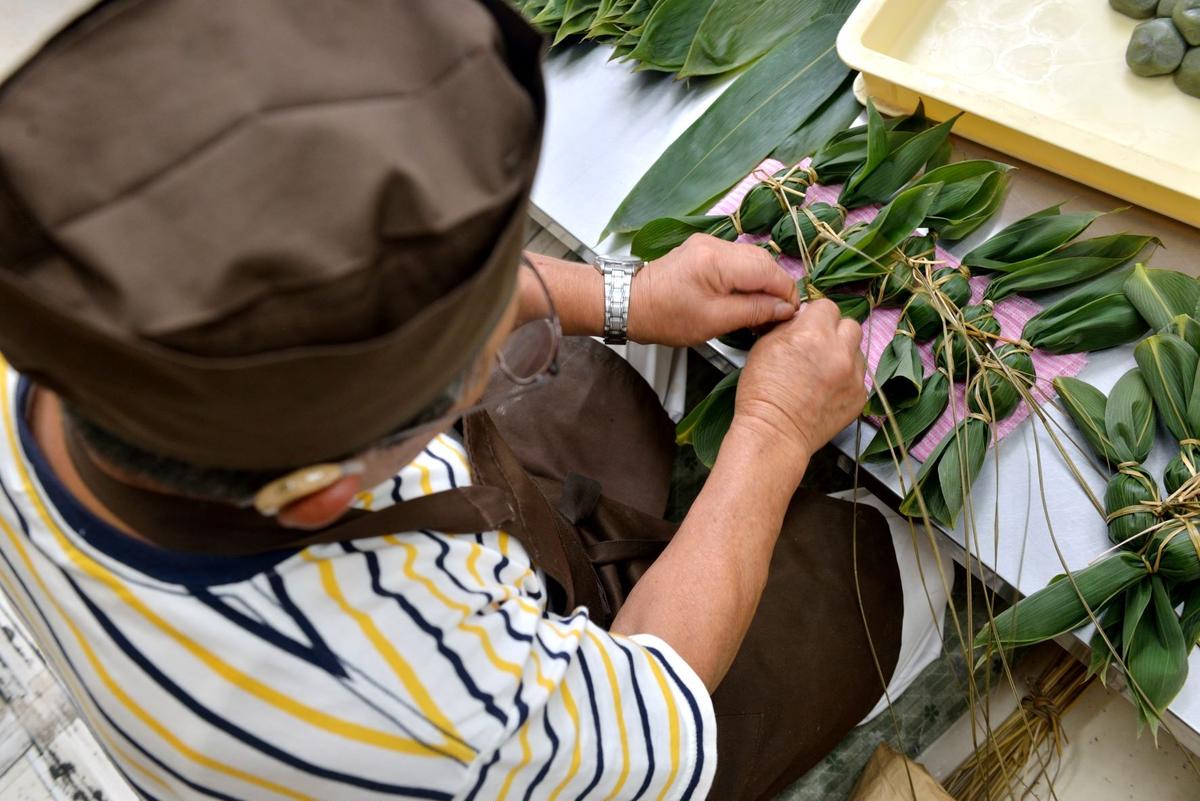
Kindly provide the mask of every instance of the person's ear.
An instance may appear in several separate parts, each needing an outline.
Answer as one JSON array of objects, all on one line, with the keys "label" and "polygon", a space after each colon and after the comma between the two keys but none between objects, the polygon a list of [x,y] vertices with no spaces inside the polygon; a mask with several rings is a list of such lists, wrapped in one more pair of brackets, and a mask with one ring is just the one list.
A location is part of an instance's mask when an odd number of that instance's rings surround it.
[{"label": "person's ear", "polygon": [[350,474],[340,479],[331,485],[311,495],[305,497],[281,509],[275,518],[284,527],[304,530],[315,530],[323,528],[339,520],[351,506],[356,496],[362,489],[362,474]]}]

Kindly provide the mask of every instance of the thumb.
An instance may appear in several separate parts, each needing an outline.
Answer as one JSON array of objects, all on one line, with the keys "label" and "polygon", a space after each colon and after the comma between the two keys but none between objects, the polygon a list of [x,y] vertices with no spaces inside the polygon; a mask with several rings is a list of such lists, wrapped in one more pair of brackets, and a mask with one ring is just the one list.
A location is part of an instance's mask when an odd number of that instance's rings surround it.
[{"label": "thumb", "polygon": [[721,321],[730,331],[742,328],[754,328],[791,319],[796,314],[796,307],[774,295],[762,293],[730,295],[721,302]]}]

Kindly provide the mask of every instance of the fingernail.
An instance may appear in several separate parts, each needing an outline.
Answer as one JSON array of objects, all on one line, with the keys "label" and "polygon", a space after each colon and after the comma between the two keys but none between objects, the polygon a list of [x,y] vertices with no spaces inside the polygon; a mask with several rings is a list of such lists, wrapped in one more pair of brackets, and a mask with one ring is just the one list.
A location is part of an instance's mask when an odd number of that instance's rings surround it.
[{"label": "fingernail", "polygon": [[784,319],[792,317],[796,312],[796,308],[791,304],[783,301],[776,303],[774,316],[777,318]]}]

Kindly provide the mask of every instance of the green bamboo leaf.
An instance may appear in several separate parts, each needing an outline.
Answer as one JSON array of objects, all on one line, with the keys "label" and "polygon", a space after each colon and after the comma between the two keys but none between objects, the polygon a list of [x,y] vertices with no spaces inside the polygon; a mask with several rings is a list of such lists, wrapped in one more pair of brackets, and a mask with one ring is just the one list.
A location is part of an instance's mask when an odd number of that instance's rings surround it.
[{"label": "green bamboo leaf", "polygon": [[1109,394],[1104,414],[1104,429],[1118,462],[1144,462],[1153,448],[1155,437],[1155,419],[1152,397],[1137,367],[1125,373],[1117,382]]},{"label": "green bamboo leaf", "polygon": [[631,245],[632,254],[646,261],[650,261],[661,257],[685,242],[689,237],[697,233],[710,233],[732,242],[737,236],[737,232],[727,216],[685,216],[676,218],[669,217],[652,220],[642,227],[634,236]]},{"label": "green bamboo leaf", "polygon": [[1091,239],[1065,246],[1039,259],[1027,261],[1023,267],[1009,271],[995,279],[989,285],[985,295],[988,299],[997,300],[1019,292],[1030,293],[1069,286],[1097,276],[1117,267],[1127,264],[1144,251],[1152,243],[1162,245],[1156,237],[1119,234]]},{"label": "green bamboo leaf", "polygon": [[826,298],[832,301],[838,306],[842,317],[861,323],[865,321],[871,310],[869,301],[864,295],[844,294],[827,294]]},{"label": "green bamboo leaf", "polygon": [[[947,140],[951,129],[962,113],[912,137],[891,151],[887,146],[887,135],[876,113],[876,138],[872,141],[871,118],[868,123],[869,132],[868,160],[851,175],[843,187],[838,201],[848,209],[887,201],[894,195],[924,167]],[[868,114],[874,112],[873,106],[868,102]],[[882,143],[882,155],[876,143]]]},{"label": "green bamboo leaf", "polygon": [[1150,336],[1135,347],[1134,356],[1146,385],[1152,395],[1159,419],[1177,441],[1196,437],[1196,432],[1191,426],[1187,416],[1189,398],[1195,380],[1198,358],[1197,354],[1184,340],[1171,333],[1161,333]]},{"label": "green bamboo leaf", "polygon": [[1183,339],[1195,350],[1200,354],[1200,322],[1190,314],[1180,314],[1173,318],[1171,322],[1164,330],[1168,330]]},{"label": "green bamboo leaf", "polygon": [[1147,331],[1147,325],[1125,295],[1123,288],[1126,279],[1133,271],[1121,269],[1093,280],[1042,311],[1028,321],[1023,331],[1023,338],[1035,347],[1054,353],[1070,353],[1100,350],[1134,341]]},{"label": "green bamboo leaf", "polygon": [[1152,577],[1152,591],[1151,608],[1137,628],[1129,645],[1125,662],[1135,697],[1152,732],[1156,733],[1158,724],[1169,703],[1174,699],[1185,683],[1188,671],[1187,656],[1191,644],[1185,642],[1183,631],[1162,578],[1156,575]]},{"label": "green bamboo leaf", "polygon": [[938,445],[921,466],[912,488],[900,505],[900,512],[910,517],[922,517],[919,490],[931,520],[947,527],[954,525],[962,509],[966,495],[965,487],[969,487],[982,467],[990,437],[990,425],[978,419],[967,419],[959,423]]},{"label": "green bamboo leaf", "polygon": [[1161,329],[1169,325],[1177,315],[1192,313],[1200,302],[1200,284],[1193,278],[1172,270],[1150,269],[1138,263],[1124,285],[1124,291],[1130,301],[1152,328]]},{"label": "green bamboo leaf", "polygon": [[992,217],[999,208],[1006,192],[1012,166],[989,160],[966,160],[927,170],[921,177],[913,181],[910,186],[941,183],[943,187],[932,207],[925,222],[926,226],[938,232],[944,240],[962,239]]},{"label": "green bamboo leaf", "polygon": [[887,414],[886,404],[893,411],[903,410],[917,403],[924,382],[923,367],[919,352],[911,337],[897,333],[881,356],[873,377],[874,389],[866,403],[864,413],[869,415],[880,416]]},{"label": "green bamboo leaf", "polygon": [[708,200],[737,182],[792,132],[798,119],[805,119],[825,101],[849,72],[836,56],[835,39],[843,18],[825,15],[754,64],[732,84],[700,118],[672,143],[623,201],[607,225],[606,232],[630,232],[656,217],[689,215]]},{"label": "green bamboo leaf", "polygon": [[796,164],[812,154],[833,135],[846,129],[861,112],[862,108],[853,92],[854,75],[848,75],[830,97],[817,109],[771,153],[771,157],[786,164]]},{"label": "green bamboo leaf", "polygon": [[1118,643],[1123,626],[1124,600],[1119,598],[1106,605],[1102,612],[1098,612],[1099,624],[1089,643],[1091,655],[1087,677],[1097,676],[1103,685],[1107,687],[1107,673],[1114,659],[1109,643]]},{"label": "green bamboo leaf", "polygon": [[846,247],[826,246],[810,277],[813,284],[820,289],[867,279],[886,274],[891,267],[887,255],[908,238],[926,215],[939,190],[939,185],[912,188],[901,193],[892,201],[864,228],[848,238]]},{"label": "green bamboo leaf", "polygon": [[691,41],[685,60],[679,72],[679,78],[720,74],[743,66],[757,59],[780,42],[794,35],[817,17],[827,13],[847,16],[856,4],[855,0],[716,0],[709,8]]},{"label": "green bamboo leaf", "polygon": [[[828,185],[843,182],[865,162],[868,156],[868,148],[871,130],[869,124],[862,124],[834,134],[814,154],[811,166],[819,177],[821,183]],[[924,114],[923,104],[919,102],[913,114],[906,117],[898,117],[883,120],[889,150],[895,149],[929,126]]]},{"label": "green bamboo leaf", "polygon": [[961,262],[968,267],[1003,272],[1020,269],[1035,260],[1040,259],[1074,239],[1090,226],[1103,213],[1093,212],[1065,215],[1061,214],[1061,203],[1034,213],[1010,225],[967,254]]},{"label": "green bamboo leaf", "polygon": [[677,73],[683,66],[690,46],[705,16],[718,0],[661,0],[647,17],[637,45],[631,53],[631,58],[639,62],[641,68]]},{"label": "green bamboo leaf", "polygon": [[677,424],[676,435],[676,442],[681,445],[693,443],[698,429],[704,425],[712,407],[735,397],[737,384],[740,377],[740,370],[736,370],[724,377],[697,406]]},{"label": "green bamboo leaf", "polygon": [[993,627],[985,627],[976,636],[975,647],[989,646],[1010,647],[1044,642],[1071,631],[1089,622],[1088,607],[1095,612],[1146,576],[1147,568],[1140,558],[1133,554],[1121,552],[1073,573],[1074,584],[1066,579],[1055,581],[996,616]]},{"label": "green bamboo leaf", "polygon": [[949,380],[943,372],[936,371],[925,380],[916,404],[893,415],[892,419],[883,421],[883,426],[864,450],[860,457],[862,462],[879,462],[888,460],[894,454],[897,459],[901,458],[900,444],[906,452],[936,421],[947,408],[949,396]]},{"label": "green bamboo leaf", "polygon": [[584,33],[592,24],[599,6],[599,0],[567,0],[563,13],[563,19],[551,46],[557,45],[569,37]]},{"label": "green bamboo leaf", "polygon": [[1064,376],[1054,379],[1053,384],[1067,412],[1097,457],[1113,468],[1122,461],[1117,455],[1113,443],[1109,440],[1106,426],[1107,408],[1107,399],[1104,394],[1090,384],[1076,378]]},{"label": "green bamboo leaf", "polygon": [[1181,620],[1181,627],[1184,637],[1184,642],[1189,645],[1195,645],[1200,638],[1200,583],[1191,582],[1176,586],[1177,598],[1171,598],[1175,606],[1182,605]]},{"label": "green bamboo leaf", "polygon": [[1121,640],[1121,652],[1123,657],[1128,655],[1130,651],[1130,646],[1136,630],[1152,600],[1153,590],[1153,583],[1149,574],[1126,591]]}]

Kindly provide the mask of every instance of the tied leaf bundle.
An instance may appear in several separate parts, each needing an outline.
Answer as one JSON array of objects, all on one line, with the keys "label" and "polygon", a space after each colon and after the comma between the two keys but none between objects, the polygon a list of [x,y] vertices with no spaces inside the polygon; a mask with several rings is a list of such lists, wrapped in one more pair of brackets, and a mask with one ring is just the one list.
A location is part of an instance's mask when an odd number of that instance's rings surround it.
[{"label": "tied leaf bundle", "polygon": [[1095,279],[1042,310],[1028,321],[1023,330],[1023,338],[1033,346],[1056,354],[1098,351],[1135,341],[1147,332],[1147,324],[1126,295],[1123,287],[1132,270],[1119,270]]},{"label": "tied leaf bundle", "polygon": [[899,460],[937,420],[948,406],[950,382],[944,371],[937,370],[925,380],[915,404],[898,412],[884,420],[880,430],[860,455],[860,459],[865,462],[879,462],[894,458]]},{"label": "tied leaf bundle", "polygon": [[1053,382],[1065,409],[1097,457],[1115,472],[1107,484],[1105,495],[1105,510],[1108,517],[1109,540],[1115,545],[1131,550],[1139,550],[1151,529],[1159,522],[1154,508],[1161,501],[1157,483],[1141,465],[1148,456],[1154,444],[1155,416],[1151,392],[1139,368],[1133,368],[1119,379],[1107,398],[1097,388],[1078,379],[1063,377]]},{"label": "tied leaf bundle", "polygon": [[[950,130],[961,114],[933,127],[900,140],[889,136],[889,130],[872,102],[867,100],[866,149],[865,158],[847,178],[838,201],[847,208],[855,208],[888,201],[930,162],[944,162],[948,154],[938,155],[947,146]],[[818,166],[813,166],[823,181],[828,179]],[[940,182],[925,184],[931,186]]]},{"label": "tied leaf bundle", "polygon": [[762,234],[770,230],[792,206],[799,206],[805,198],[805,191],[811,183],[809,173],[794,167],[777,171],[769,181],[759,183],[748,192],[733,217],[735,225],[741,232],[749,234]]},{"label": "tied leaf bundle", "polygon": [[946,330],[936,339],[933,347],[936,361],[954,380],[966,380],[983,355],[988,352],[987,340],[997,338],[1001,333],[1000,325],[993,316],[991,305],[986,303],[966,307],[962,311],[961,330]]},{"label": "tied leaf bundle", "polygon": [[919,284],[916,272],[928,265],[932,265],[936,254],[935,241],[931,235],[919,236],[914,235],[905,240],[893,255],[893,261],[888,273],[875,280],[870,293],[876,306],[883,308],[904,306]]},{"label": "tied leaf bundle", "polygon": [[924,383],[923,368],[918,349],[911,336],[898,332],[881,356],[873,378],[874,390],[866,402],[864,414],[879,416],[908,408],[917,403]]},{"label": "tied leaf bundle", "polygon": [[[819,182],[828,185],[843,183],[866,161],[868,153],[868,124],[863,124],[836,132],[814,153],[811,166],[819,178]],[[883,119],[882,124],[887,136],[887,143],[890,150],[895,150],[931,125],[925,117],[923,103],[919,103],[914,113],[908,116]]]},{"label": "tied leaf bundle", "polygon": [[1004,273],[1016,272],[1039,263],[1084,232],[1102,213],[1091,212],[1063,215],[1059,204],[1034,213],[1010,225],[967,254],[962,261],[965,267]]},{"label": "tied leaf bundle", "polygon": [[1160,245],[1158,238],[1126,234],[1118,234],[1095,238],[1067,245],[1039,259],[1027,260],[1022,266],[1010,270],[991,282],[985,296],[989,299],[998,300],[1019,292],[1037,292],[1074,285],[1127,264],[1137,257],[1151,244]]},{"label": "tied leaf bundle", "polygon": [[942,188],[923,224],[947,241],[963,239],[992,217],[1000,209],[1009,185],[1012,166],[989,160],[968,160],[948,164],[929,170],[909,186],[942,184]]},{"label": "tied leaf bundle", "polygon": [[868,225],[846,237],[844,242],[828,242],[822,247],[810,277],[812,284],[820,289],[866,280],[885,275],[890,269],[892,262],[891,254],[909,237],[927,213],[940,188],[939,184],[909,189],[900,194],[884,208]]},{"label": "tied leaf bundle", "polygon": [[971,381],[967,393],[968,411],[993,422],[1006,418],[1014,412],[1024,396],[1023,392],[1033,385],[1036,375],[1030,352],[1016,345],[1007,343],[1000,346],[981,360],[981,368]]},{"label": "tied leaf bundle", "polygon": [[944,331],[943,313],[954,314],[970,301],[972,293],[968,278],[962,271],[949,268],[943,268],[932,273],[930,282],[918,286],[905,306],[900,321],[900,326],[907,329],[917,342],[926,342]]},{"label": "tied leaf bundle", "polygon": [[966,488],[971,486],[983,465],[991,434],[990,426],[986,420],[970,417],[960,422],[938,445],[922,465],[911,488],[899,507],[901,514],[921,519],[927,511],[929,519],[946,526],[954,526],[965,504]]},{"label": "tied leaf bundle", "polygon": [[1200,281],[1172,270],[1149,269],[1138,263],[1122,286],[1128,299],[1151,328],[1158,330],[1171,325],[1179,315],[1194,315],[1200,302]]},{"label": "tied leaf bundle", "polygon": [[806,207],[794,207],[779,220],[771,230],[771,238],[783,255],[799,258],[809,257],[821,237],[820,228],[823,227],[833,231],[840,231],[844,223],[845,215],[842,209],[823,202],[818,202]]}]

